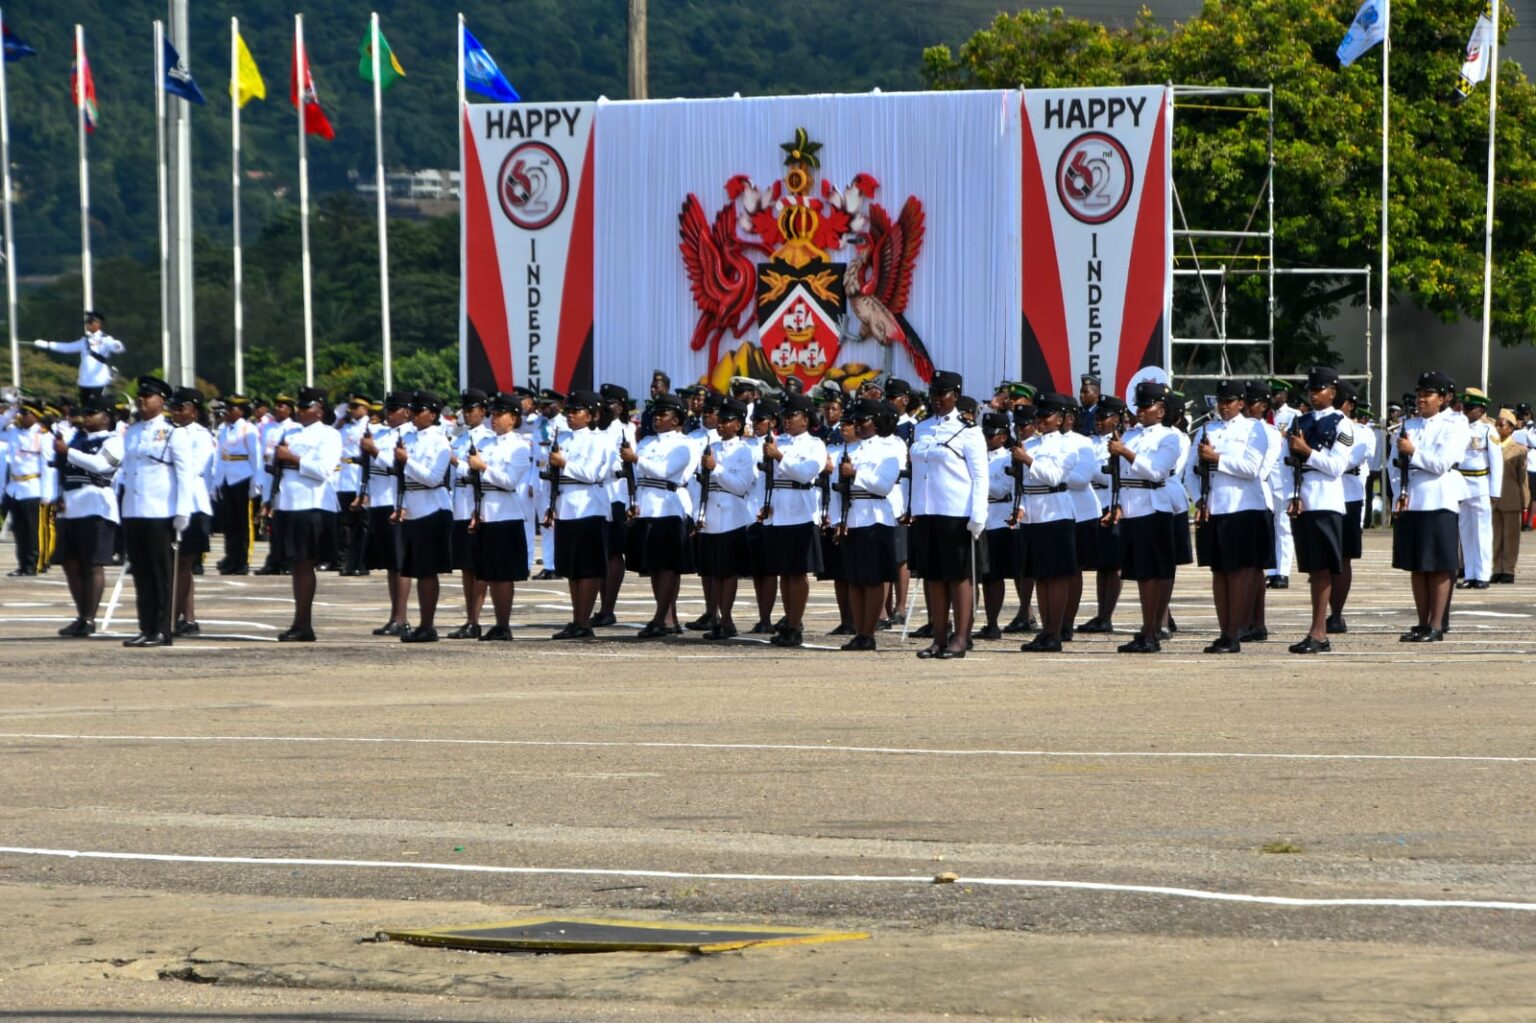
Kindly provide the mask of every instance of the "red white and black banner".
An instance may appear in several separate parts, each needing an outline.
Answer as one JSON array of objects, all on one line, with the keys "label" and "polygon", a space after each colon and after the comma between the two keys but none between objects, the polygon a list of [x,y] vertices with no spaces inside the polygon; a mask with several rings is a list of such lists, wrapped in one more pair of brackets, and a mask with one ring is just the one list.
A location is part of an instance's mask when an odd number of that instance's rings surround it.
[{"label": "red white and black banner", "polygon": [[1022,134],[1022,378],[1043,388],[1075,394],[1079,374],[1092,372],[1102,379],[1104,393],[1124,394],[1131,378],[1145,366],[1167,367],[1172,295],[1171,171],[1172,117],[1171,90],[1162,86],[1094,89],[1024,90]]},{"label": "red white and black banner", "polygon": [[564,390],[590,380],[593,315],[593,152],[595,103],[541,104],[466,105],[463,113],[462,246],[460,353],[460,384],[495,391],[518,386]]}]

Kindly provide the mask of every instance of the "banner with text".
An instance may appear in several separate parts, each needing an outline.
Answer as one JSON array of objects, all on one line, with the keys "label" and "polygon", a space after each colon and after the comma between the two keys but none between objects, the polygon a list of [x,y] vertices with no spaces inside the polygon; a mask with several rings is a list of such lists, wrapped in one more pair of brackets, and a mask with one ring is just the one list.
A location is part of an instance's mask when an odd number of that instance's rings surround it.
[{"label": "banner with text", "polygon": [[1044,388],[1076,395],[1080,373],[1100,376],[1104,392],[1122,395],[1135,372],[1150,365],[1167,368],[1172,295],[1171,89],[1160,87],[1024,90],[1022,124],[1022,378]]},{"label": "banner with text", "polygon": [[595,103],[544,104],[466,104],[463,114],[462,237],[460,327],[460,384],[492,392],[518,386],[564,390],[589,383],[593,319],[593,151]]}]

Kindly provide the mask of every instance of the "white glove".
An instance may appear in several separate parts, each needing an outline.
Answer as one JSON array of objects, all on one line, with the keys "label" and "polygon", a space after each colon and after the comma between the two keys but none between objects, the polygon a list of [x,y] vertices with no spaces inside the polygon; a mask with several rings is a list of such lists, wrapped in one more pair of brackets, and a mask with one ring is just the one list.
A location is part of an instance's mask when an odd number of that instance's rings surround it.
[{"label": "white glove", "polygon": [[173,527],[178,537],[187,529],[190,524],[190,516],[184,515],[176,515],[173,519]]},{"label": "white glove", "polygon": [[50,342],[45,339],[38,338],[33,341],[34,347],[45,349],[49,347]]},{"label": "white glove", "polygon": [[971,520],[968,525],[968,530],[973,541],[980,539],[985,530],[985,521],[979,521]]}]

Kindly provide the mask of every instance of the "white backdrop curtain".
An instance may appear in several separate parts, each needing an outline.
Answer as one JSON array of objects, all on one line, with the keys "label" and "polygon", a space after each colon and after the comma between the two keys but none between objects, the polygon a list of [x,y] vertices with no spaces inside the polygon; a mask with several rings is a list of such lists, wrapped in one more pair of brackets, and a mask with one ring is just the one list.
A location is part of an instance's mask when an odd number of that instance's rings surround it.
[{"label": "white backdrop curtain", "polygon": [[[926,211],[926,238],[914,267],[912,295],[904,315],[922,338],[937,368],[962,372],[968,393],[983,395],[1001,378],[1017,378],[1021,320],[1020,169],[1020,95],[1013,91],[990,91],[601,103],[596,118],[594,379],[622,384],[643,395],[653,369],[666,370],[677,384],[695,381],[708,371],[707,349],[694,353],[688,343],[698,317],[679,249],[678,213],[687,194],[697,194],[710,220],[727,199],[723,186],[733,175],[746,174],[764,190],[783,175],[783,144],[802,126],[822,145],[820,176],[841,190],[860,172],[881,183],[876,198],[895,219],[909,194],[918,197]],[[886,352],[872,340],[844,344],[836,363],[861,362],[885,368]],[[889,368],[917,384],[910,360],[898,347]],[[832,257],[845,263],[851,254],[846,246]],[[740,342],[728,337],[720,351],[733,350]]]}]

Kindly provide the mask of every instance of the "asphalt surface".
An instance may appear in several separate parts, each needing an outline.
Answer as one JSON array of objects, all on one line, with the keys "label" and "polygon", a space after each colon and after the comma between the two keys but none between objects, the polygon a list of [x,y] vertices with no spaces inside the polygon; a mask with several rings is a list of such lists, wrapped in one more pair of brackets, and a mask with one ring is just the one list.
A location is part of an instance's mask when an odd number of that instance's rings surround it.
[{"label": "asphalt surface", "polygon": [[[1536,843],[1531,584],[1457,593],[1453,629],[1443,644],[1399,644],[1412,612],[1406,577],[1387,568],[1387,534],[1373,532],[1334,654],[1300,658],[1284,651],[1305,629],[1305,578],[1269,595],[1271,640],[1228,658],[1200,654],[1215,632],[1205,572],[1185,570],[1174,596],[1179,632],[1158,657],[1116,655],[1117,637],[1080,637],[1065,655],[1021,655],[1015,636],[952,662],[917,661],[918,641],[883,633],[878,654],[840,654],[830,586],[814,588],[805,651],[782,651],[757,641],[634,640],[651,607],[644,579],[627,580],[617,628],[586,644],[547,640],[568,619],[562,582],[518,585],[514,644],[406,645],[368,635],[387,616],[382,579],[321,578],[316,645],[272,643],[290,614],[286,578],[201,576],[197,586],[204,637],[163,650],[126,651],[132,584],[107,638],[51,639],[71,615],[61,573],[0,583],[0,898],[11,909],[0,966],[0,1019],[929,1019],[949,1014],[1033,1019],[1532,1019],[1536,1003]],[[491,956],[372,942],[376,930],[486,922],[547,913],[769,923],[869,931],[870,941],[720,955]],[[445,585],[440,627],[459,621],[458,591]],[[697,586],[684,586],[683,616],[702,610]],[[1116,621],[1138,618],[1129,590]],[[744,591],[737,621],[753,619]]]}]

